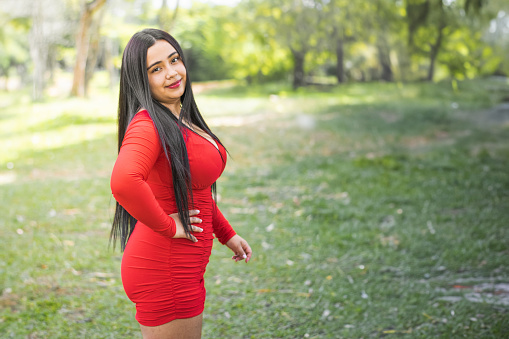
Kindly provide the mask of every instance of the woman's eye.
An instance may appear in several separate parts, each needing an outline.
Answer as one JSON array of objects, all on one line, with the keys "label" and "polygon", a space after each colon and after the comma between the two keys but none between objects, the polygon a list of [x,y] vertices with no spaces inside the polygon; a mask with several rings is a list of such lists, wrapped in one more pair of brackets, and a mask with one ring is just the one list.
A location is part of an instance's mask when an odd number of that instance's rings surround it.
[{"label": "woman's eye", "polygon": [[178,62],[179,58],[180,57],[175,57],[171,59],[171,63],[175,63]]},{"label": "woman's eye", "polygon": [[162,67],[155,67],[154,69],[153,67],[152,73],[159,71],[161,68]]}]

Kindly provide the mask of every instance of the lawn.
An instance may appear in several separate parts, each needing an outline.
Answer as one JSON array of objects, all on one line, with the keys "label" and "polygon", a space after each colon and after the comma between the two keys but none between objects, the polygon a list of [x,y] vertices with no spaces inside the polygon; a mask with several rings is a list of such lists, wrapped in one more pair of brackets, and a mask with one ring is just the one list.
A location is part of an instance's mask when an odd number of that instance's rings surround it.
[{"label": "lawn", "polygon": [[[509,108],[509,81],[496,78],[459,82],[455,91],[449,83],[387,84],[350,84],[336,87],[306,88],[295,92],[280,84],[209,89],[197,94],[197,102],[205,118],[230,152],[228,167],[218,183],[219,206],[237,231],[250,242],[255,255],[249,264],[232,262],[227,249],[216,242],[206,274],[207,297],[203,338],[509,338]],[[107,246],[114,204],[109,187],[109,178],[116,155],[116,96],[97,84],[88,100],[54,97],[32,105],[26,92],[0,92],[0,137],[3,145],[0,160],[0,338],[140,338],[134,306],[125,296],[119,275],[121,253]]]}]

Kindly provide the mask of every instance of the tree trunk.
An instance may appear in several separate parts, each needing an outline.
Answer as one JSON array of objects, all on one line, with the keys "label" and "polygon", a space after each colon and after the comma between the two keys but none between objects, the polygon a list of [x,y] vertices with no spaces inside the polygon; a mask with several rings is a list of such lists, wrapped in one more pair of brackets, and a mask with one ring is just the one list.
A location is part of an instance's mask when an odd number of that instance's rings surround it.
[{"label": "tree trunk", "polygon": [[377,40],[377,44],[379,62],[382,69],[381,79],[390,83],[393,79],[393,74],[391,66],[390,55],[390,49],[388,45],[387,41],[384,36],[380,34]]},{"label": "tree trunk", "polygon": [[8,93],[9,89],[9,73],[8,68],[7,70],[4,74],[5,78],[4,79],[4,88]]},{"label": "tree trunk", "polygon": [[296,89],[305,85],[304,76],[304,64],[306,51],[298,51],[292,48],[291,50],[293,57],[294,61],[293,78],[293,89]]},{"label": "tree trunk", "polygon": [[49,46],[48,51],[47,68],[49,72],[49,76],[48,81],[51,84],[53,84],[55,80],[55,71],[57,67],[57,62],[56,57],[57,59],[56,52],[57,54],[56,47],[57,46]]},{"label": "tree trunk", "polygon": [[170,11],[168,5],[168,0],[163,0],[161,7],[159,11],[157,19],[158,23],[158,27],[162,30],[169,32],[172,30],[176,21],[179,7],[179,0],[177,0],[175,9],[172,16],[170,16]]},{"label": "tree trunk", "polygon": [[168,31],[169,32],[173,29],[173,25],[174,26],[177,19],[177,16],[179,8],[179,0],[177,0],[175,9],[169,26]]},{"label": "tree trunk", "polygon": [[117,78],[114,64],[113,63],[113,56],[114,58],[113,51],[112,40],[108,38],[106,38],[104,44],[104,61],[105,65],[104,65],[108,72],[109,78],[109,84],[108,84],[110,91],[114,91],[114,85],[117,81]]},{"label": "tree trunk", "polygon": [[411,72],[410,49],[408,45],[398,42],[396,47],[397,55],[397,67],[399,74],[399,80],[405,82],[411,79],[412,72]]},{"label": "tree trunk", "polygon": [[342,84],[345,80],[344,56],[344,41],[341,37],[337,37],[336,42],[336,66],[337,64],[336,72],[337,82]]},{"label": "tree trunk", "polygon": [[168,2],[167,0],[163,0],[162,3],[161,7],[159,10],[157,18],[158,25],[159,29],[164,30],[166,30],[165,24],[167,23],[167,19],[169,18],[168,12],[169,14]]},{"label": "tree trunk", "polygon": [[438,32],[438,36],[436,42],[433,44],[431,44],[430,57],[430,62],[428,70],[427,78],[426,79],[427,81],[431,81],[433,80],[435,64],[437,56],[441,47],[443,35],[443,31],[446,26],[445,22],[443,20],[440,24]]},{"label": "tree trunk", "polygon": [[44,39],[43,25],[44,23],[42,1],[34,1],[32,9],[32,26],[30,32],[30,54],[34,64],[32,84],[32,100],[37,101],[43,99],[44,90],[46,82],[45,79],[46,74],[47,56],[48,46]]},{"label": "tree trunk", "polygon": [[424,25],[430,13],[430,8],[433,4],[430,4],[430,0],[425,0],[421,1],[406,1],[406,7],[408,30],[408,45],[414,47],[414,36],[416,32],[420,26]]},{"label": "tree trunk", "polygon": [[81,97],[85,96],[85,73],[90,44],[90,27],[95,13],[105,4],[106,0],[93,0],[92,2],[83,4],[84,6],[80,21],[78,34],[76,41],[76,63],[74,69],[73,85],[71,91],[71,95]]},{"label": "tree trunk", "polygon": [[16,73],[20,80],[20,83],[19,88],[25,87],[26,86],[30,83],[29,70],[27,69],[27,65],[23,64],[18,64],[16,67]]},{"label": "tree trunk", "polygon": [[88,56],[86,64],[85,75],[85,95],[88,95],[89,84],[92,78],[96,68],[98,57],[100,53],[100,30],[101,24],[104,14],[104,10],[100,10],[100,13],[97,14],[97,18],[92,23],[90,30],[90,44]]}]

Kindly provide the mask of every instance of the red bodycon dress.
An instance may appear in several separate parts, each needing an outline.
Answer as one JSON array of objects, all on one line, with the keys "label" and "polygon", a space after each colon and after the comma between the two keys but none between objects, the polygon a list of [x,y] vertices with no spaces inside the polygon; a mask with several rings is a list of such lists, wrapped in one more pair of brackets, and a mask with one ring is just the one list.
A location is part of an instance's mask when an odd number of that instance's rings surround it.
[{"label": "red bodycon dress", "polygon": [[136,305],[136,318],[140,324],[147,326],[158,326],[176,319],[194,317],[204,312],[205,292],[203,276],[210,257],[214,233],[223,244],[236,234],[215,204],[211,192],[211,186],[219,177],[225,168],[226,150],[218,143],[219,150],[208,140],[190,130],[183,133],[187,149],[192,179],[193,201],[190,205],[190,209],[197,209],[201,212],[196,216],[203,220],[198,226],[204,229],[202,233],[193,233],[199,242],[195,243],[187,239],[172,239],[175,232],[175,222],[169,215],[177,212],[170,167],[164,153],[156,130],[147,112],[143,111],[136,115],[128,127],[111,176],[111,189],[116,200],[138,221],[124,251],[121,267],[122,282],[127,295]]}]

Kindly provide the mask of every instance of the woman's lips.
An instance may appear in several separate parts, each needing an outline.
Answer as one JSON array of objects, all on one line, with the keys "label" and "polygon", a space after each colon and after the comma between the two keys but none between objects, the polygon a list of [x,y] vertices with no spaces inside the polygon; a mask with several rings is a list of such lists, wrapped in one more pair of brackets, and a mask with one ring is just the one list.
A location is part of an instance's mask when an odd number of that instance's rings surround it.
[{"label": "woman's lips", "polygon": [[168,86],[167,87],[174,89],[174,88],[178,88],[180,85],[182,80],[180,80],[176,82],[172,84],[171,84]]}]

